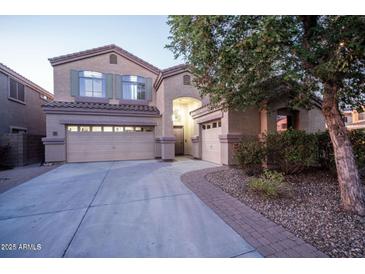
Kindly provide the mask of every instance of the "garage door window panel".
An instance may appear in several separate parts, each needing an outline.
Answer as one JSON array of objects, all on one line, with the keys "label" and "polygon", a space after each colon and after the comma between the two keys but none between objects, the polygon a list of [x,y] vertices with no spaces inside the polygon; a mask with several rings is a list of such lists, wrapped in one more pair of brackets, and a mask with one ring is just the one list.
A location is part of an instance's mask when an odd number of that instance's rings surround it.
[{"label": "garage door window panel", "polygon": [[115,126],[114,129],[115,132],[124,132],[124,127],[120,126]]},{"label": "garage door window panel", "polygon": [[67,127],[67,130],[70,132],[78,132],[78,126],[70,125]]},{"label": "garage door window panel", "polygon": [[92,126],[92,132],[102,132],[102,127],[100,126]]},{"label": "garage door window panel", "polygon": [[104,126],[103,129],[104,132],[113,132],[113,126]]},{"label": "garage door window panel", "polygon": [[90,132],[90,126],[80,126],[79,129],[80,132]]}]

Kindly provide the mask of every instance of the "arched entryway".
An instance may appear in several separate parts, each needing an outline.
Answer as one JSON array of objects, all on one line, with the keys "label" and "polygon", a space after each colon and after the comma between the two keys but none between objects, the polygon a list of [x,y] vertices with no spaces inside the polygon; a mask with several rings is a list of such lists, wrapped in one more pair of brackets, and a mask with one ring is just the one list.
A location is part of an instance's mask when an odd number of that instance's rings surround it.
[{"label": "arched entryway", "polygon": [[176,139],[175,148],[175,155],[192,155],[192,142],[191,138],[196,134],[197,129],[191,116],[190,112],[198,108],[202,105],[201,101],[195,98],[191,97],[180,97],[173,100],[173,115],[172,113],[173,129],[174,135]]}]

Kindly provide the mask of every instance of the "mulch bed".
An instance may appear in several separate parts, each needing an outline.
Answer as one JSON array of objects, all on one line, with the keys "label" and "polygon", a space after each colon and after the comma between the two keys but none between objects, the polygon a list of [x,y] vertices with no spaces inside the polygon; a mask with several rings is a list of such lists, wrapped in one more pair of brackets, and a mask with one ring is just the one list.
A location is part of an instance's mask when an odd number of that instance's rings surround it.
[{"label": "mulch bed", "polygon": [[248,177],[242,170],[235,168],[228,168],[225,170],[211,173],[206,176],[207,180],[220,188],[224,191],[262,214],[271,220],[287,229],[298,237],[311,244],[331,257],[365,257],[365,219],[356,215],[345,212],[341,209],[340,202],[340,197],[337,180],[331,175],[323,171],[313,171],[305,174],[285,176],[291,194],[285,197],[274,199],[267,198],[251,191],[244,185]]}]

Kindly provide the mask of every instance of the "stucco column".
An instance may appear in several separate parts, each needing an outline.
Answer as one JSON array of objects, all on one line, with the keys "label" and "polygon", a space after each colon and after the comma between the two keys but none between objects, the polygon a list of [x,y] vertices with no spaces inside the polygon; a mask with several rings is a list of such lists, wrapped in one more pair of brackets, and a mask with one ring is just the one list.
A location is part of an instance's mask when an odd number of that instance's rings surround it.
[{"label": "stucco column", "polygon": [[221,145],[221,163],[224,165],[236,165],[237,163],[235,157],[235,145],[239,143],[243,136],[242,134],[238,134],[230,133],[232,134],[228,134],[220,135],[219,138]]},{"label": "stucco column", "polygon": [[196,136],[191,138],[192,142],[192,156],[196,159],[201,159],[201,149],[200,136]]},{"label": "stucco column", "polygon": [[270,111],[266,109],[264,109],[260,111],[260,134],[261,136],[264,134],[271,132],[276,132],[276,112],[274,111]]},{"label": "stucco column", "polygon": [[161,157],[163,161],[170,161],[174,160],[175,156],[175,145],[176,139],[173,135],[173,137],[162,137],[160,138],[161,148]]}]

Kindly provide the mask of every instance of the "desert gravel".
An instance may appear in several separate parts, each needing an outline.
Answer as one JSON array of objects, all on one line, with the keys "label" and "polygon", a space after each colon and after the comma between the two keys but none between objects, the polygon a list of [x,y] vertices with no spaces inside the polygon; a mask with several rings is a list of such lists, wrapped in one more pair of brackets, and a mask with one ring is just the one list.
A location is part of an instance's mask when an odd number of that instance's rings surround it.
[{"label": "desert gravel", "polygon": [[293,233],[298,237],[303,239],[331,257],[365,257],[365,218],[345,212],[341,209],[338,185],[336,178],[324,171],[314,171],[303,174],[297,175],[286,176],[287,185],[289,190],[286,196],[276,199],[266,198],[249,190],[245,184],[248,177],[242,170],[235,168],[226,168],[218,172],[209,173],[206,177],[208,181],[218,186],[224,191],[237,198],[242,202],[259,212],[276,223],[281,225]]}]

